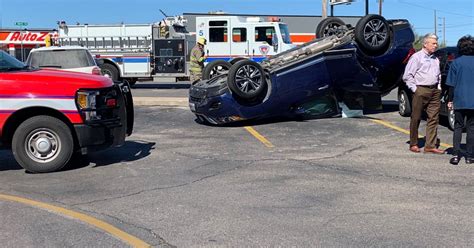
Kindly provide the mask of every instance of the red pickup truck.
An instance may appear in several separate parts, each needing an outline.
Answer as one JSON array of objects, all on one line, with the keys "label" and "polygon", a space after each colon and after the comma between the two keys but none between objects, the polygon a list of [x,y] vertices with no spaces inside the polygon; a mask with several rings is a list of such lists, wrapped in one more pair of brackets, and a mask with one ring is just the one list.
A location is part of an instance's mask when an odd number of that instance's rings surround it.
[{"label": "red pickup truck", "polygon": [[66,165],[74,153],[86,154],[89,152],[123,144],[127,135],[131,135],[133,128],[134,116],[133,101],[128,83],[115,83],[107,77],[48,69],[39,69],[31,68],[4,52],[0,50],[0,146],[10,147],[17,162],[28,171],[36,173],[58,171]]}]

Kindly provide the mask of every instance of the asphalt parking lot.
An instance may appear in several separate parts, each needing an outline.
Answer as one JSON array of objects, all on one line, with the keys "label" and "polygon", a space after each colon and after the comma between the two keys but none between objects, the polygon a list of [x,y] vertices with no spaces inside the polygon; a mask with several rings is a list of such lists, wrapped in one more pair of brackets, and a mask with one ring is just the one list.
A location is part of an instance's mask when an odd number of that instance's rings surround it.
[{"label": "asphalt parking lot", "polygon": [[[296,247],[323,246],[327,247],[412,246],[470,247],[474,241],[473,220],[474,190],[473,186],[474,166],[461,163],[457,166],[448,165],[449,155],[414,154],[408,151],[408,135],[402,132],[408,129],[409,119],[398,116],[393,100],[386,100],[384,111],[369,114],[362,118],[335,118],[311,120],[273,119],[224,127],[214,127],[197,124],[188,108],[177,103],[172,106],[136,106],[135,130],[124,146],[76,159],[63,171],[47,174],[29,174],[19,167],[9,150],[0,150],[0,234],[0,244],[5,247],[100,246],[128,246],[134,242],[127,234],[146,244],[159,247],[230,246],[267,246]],[[440,125],[439,136],[443,145],[448,147],[451,142],[451,131]],[[94,221],[86,222],[84,218],[50,208],[49,204],[92,217]],[[48,204],[44,206],[6,199],[4,195],[12,195]],[[116,234],[109,228],[101,228],[100,221],[119,229],[125,234]]]}]

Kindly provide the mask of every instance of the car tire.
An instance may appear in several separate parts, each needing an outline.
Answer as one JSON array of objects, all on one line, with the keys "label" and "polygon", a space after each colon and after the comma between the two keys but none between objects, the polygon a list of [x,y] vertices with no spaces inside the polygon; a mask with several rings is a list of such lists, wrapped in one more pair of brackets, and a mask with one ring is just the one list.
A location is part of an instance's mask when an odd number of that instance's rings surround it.
[{"label": "car tire", "polygon": [[216,60],[211,62],[206,65],[203,71],[203,79],[210,79],[219,75],[227,73],[232,65],[232,64],[226,61],[222,60]]},{"label": "car tire", "polygon": [[233,65],[232,66],[229,71],[227,82],[229,87],[231,91],[239,97],[243,99],[254,99],[266,93],[263,90],[267,88],[264,71],[260,64],[256,62],[249,60],[242,60]]},{"label": "car tire", "polygon": [[407,117],[411,115],[412,108],[411,107],[411,102],[408,93],[404,90],[400,90],[398,93],[399,112],[400,115],[404,117]]},{"label": "car tire", "polygon": [[329,17],[324,19],[317,25],[315,33],[317,38],[327,37],[333,35],[337,34],[342,30],[341,27],[345,27],[345,23],[339,18],[335,17]]},{"label": "car tire", "polygon": [[114,81],[118,81],[119,79],[119,73],[116,67],[115,66],[110,64],[105,63],[100,67],[101,71],[101,74],[104,76],[108,77]]},{"label": "car tire", "polygon": [[369,55],[375,56],[380,55],[386,52],[390,44],[391,40],[391,35],[389,25],[385,18],[379,15],[367,15],[359,20],[356,25],[355,30],[355,39],[357,43],[362,51]]},{"label": "car tire", "polygon": [[12,149],[14,157],[20,165],[28,171],[35,173],[53,172],[61,169],[67,164],[73,154],[74,146],[72,134],[68,126],[62,121],[54,117],[42,115],[29,118],[21,123],[14,133],[12,143]]}]

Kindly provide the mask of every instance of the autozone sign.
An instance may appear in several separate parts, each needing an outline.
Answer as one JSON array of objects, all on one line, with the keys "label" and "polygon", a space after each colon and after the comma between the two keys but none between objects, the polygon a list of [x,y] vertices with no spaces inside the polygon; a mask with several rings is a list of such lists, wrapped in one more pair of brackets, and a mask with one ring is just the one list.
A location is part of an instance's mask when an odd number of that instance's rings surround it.
[{"label": "autozone sign", "polygon": [[57,33],[53,33],[45,31],[43,32],[18,31],[13,31],[11,32],[0,32],[0,43],[7,44],[44,44],[45,42],[46,36],[49,34],[53,37],[57,36]]}]

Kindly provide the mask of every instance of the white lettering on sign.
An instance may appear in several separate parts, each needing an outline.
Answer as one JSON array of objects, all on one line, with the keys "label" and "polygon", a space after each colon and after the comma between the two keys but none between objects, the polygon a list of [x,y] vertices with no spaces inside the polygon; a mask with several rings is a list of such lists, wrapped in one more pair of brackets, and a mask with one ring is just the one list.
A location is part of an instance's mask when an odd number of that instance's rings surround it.
[{"label": "white lettering on sign", "polygon": [[[54,37],[54,33],[46,32],[30,32],[28,31],[24,32],[16,31],[14,32],[10,32],[6,37],[4,40],[0,40],[0,43],[15,44],[44,44],[46,36],[49,34]],[[0,35],[0,37],[5,37],[4,35]]]}]

